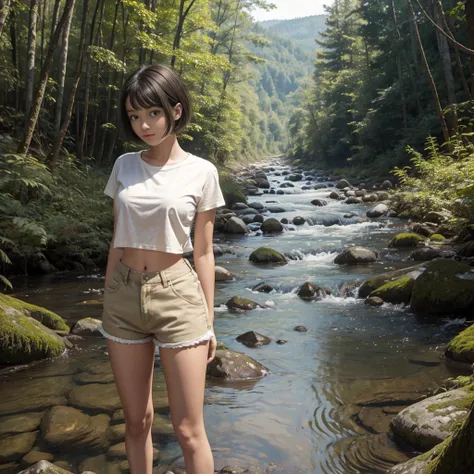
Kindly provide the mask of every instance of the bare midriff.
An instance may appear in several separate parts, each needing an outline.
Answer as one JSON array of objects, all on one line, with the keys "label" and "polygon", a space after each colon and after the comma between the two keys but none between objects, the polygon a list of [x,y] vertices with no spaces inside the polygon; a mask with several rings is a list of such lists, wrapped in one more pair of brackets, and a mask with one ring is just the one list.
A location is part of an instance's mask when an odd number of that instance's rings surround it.
[{"label": "bare midriff", "polygon": [[134,270],[144,272],[148,272],[163,271],[183,259],[183,255],[159,251],[133,248],[123,248],[123,253],[121,259],[122,263]]}]

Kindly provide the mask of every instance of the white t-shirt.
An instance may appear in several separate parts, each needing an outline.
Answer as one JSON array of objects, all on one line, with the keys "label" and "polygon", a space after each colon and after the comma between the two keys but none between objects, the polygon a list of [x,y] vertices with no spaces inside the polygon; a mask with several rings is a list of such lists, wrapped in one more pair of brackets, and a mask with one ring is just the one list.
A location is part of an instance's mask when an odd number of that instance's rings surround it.
[{"label": "white t-shirt", "polygon": [[225,204],[216,167],[209,161],[191,154],[177,164],[161,166],[150,165],[141,158],[141,152],[133,152],[121,155],[115,162],[104,192],[115,200],[117,218],[114,247],[119,248],[129,247],[154,250],[179,254],[193,250],[190,232],[196,213],[219,207]]}]

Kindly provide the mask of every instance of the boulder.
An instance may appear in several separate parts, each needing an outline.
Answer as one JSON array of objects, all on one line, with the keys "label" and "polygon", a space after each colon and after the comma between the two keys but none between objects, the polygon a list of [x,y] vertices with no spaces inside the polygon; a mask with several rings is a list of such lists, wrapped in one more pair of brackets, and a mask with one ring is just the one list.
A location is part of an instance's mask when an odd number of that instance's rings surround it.
[{"label": "boulder", "polygon": [[385,302],[395,304],[409,304],[411,299],[412,293],[416,278],[416,275],[408,275],[386,283],[371,293],[370,292],[370,297],[379,297]]},{"label": "boulder", "polygon": [[61,468],[45,460],[42,460],[22,471],[17,474],[71,474],[71,472]]},{"label": "boulder", "polygon": [[410,303],[410,308],[417,313],[432,314],[449,314],[466,313],[474,309],[474,268],[463,263],[447,259],[436,259],[426,264],[426,270],[416,279]]},{"label": "boulder", "polygon": [[338,182],[337,181],[336,188],[339,189],[343,189],[347,187],[349,187],[350,189],[351,186],[347,180],[343,179]]},{"label": "boulder", "polygon": [[102,334],[99,329],[102,323],[101,320],[96,319],[89,317],[88,318],[84,318],[76,322],[71,330],[72,334],[83,336],[95,336],[102,337]]},{"label": "boulder", "polygon": [[223,229],[224,233],[237,234],[244,234],[249,232],[249,230],[247,226],[240,218],[234,216],[230,218],[229,218],[226,223]]},{"label": "boulder", "polygon": [[282,225],[277,219],[273,218],[269,218],[264,220],[261,226],[261,229],[263,233],[279,233],[283,231],[283,227]]},{"label": "boulder", "polygon": [[254,331],[249,331],[239,336],[236,339],[237,341],[242,343],[248,347],[253,347],[265,345],[269,344],[272,339],[259,333]]},{"label": "boulder", "polygon": [[367,211],[366,216],[372,218],[378,218],[383,216],[387,213],[389,209],[387,205],[383,204],[378,204],[372,208]]},{"label": "boulder", "polygon": [[474,364],[474,324],[465,329],[452,339],[448,345],[445,351],[445,357],[452,360],[459,362],[470,364]]},{"label": "boulder", "polygon": [[212,362],[207,367],[207,376],[209,377],[223,379],[229,381],[257,379],[268,374],[269,370],[264,366],[247,355],[228,350],[217,350],[216,355]]},{"label": "boulder", "polygon": [[254,263],[267,263],[284,264],[288,264],[288,260],[284,255],[277,251],[273,249],[265,247],[260,247],[252,252],[250,256],[249,255],[249,260]]},{"label": "boulder", "polygon": [[394,417],[390,425],[393,432],[399,437],[417,449],[427,451],[454,433],[459,422],[464,421],[469,411],[470,405],[469,401],[472,399],[467,391],[463,389],[456,389],[451,391],[443,392],[411,405],[403,410]]},{"label": "boulder", "polygon": [[332,294],[331,290],[327,287],[314,284],[310,282],[306,282],[298,289],[298,296],[303,299],[320,299],[324,297]]},{"label": "boulder", "polygon": [[299,225],[303,225],[305,223],[305,219],[303,217],[299,216],[295,216],[293,219],[293,224],[299,226]]},{"label": "boulder", "polygon": [[424,238],[419,235],[414,233],[399,233],[393,237],[389,244],[389,247],[398,248],[410,248],[417,247],[420,243],[424,242]]},{"label": "boulder", "polygon": [[215,281],[228,281],[233,279],[231,272],[223,267],[219,266],[215,266]]},{"label": "boulder", "polygon": [[339,265],[346,264],[352,265],[374,263],[377,259],[377,255],[373,252],[365,248],[357,246],[355,246],[347,249],[340,254],[335,258],[334,263]]},{"label": "boulder", "polygon": [[45,326],[36,319],[30,316],[30,305],[21,301],[6,295],[0,294],[0,365],[6,365],[23,364],[46,358],[55,357],[63,353],[66,348],[66,342],[53,331]]},{"label": "boulder", "polygon": [[1,439],[0,440],[0,465],[19,460],[25,455],[30,452],[37,438],[37,431],[17,434]]},{"label": "boulder", "polygon": [[226,306],[231,310],[243,311],[247,311],[252,310],[260,306],[259,304],[247,298],[236,296],[234,296],[226,302]]}]

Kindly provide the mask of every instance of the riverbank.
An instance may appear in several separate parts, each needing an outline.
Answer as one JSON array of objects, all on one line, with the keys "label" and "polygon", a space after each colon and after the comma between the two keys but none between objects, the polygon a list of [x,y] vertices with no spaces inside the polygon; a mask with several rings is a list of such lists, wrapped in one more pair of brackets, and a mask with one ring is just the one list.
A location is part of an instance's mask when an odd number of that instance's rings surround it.
[{"label": "riverbank", "polygon": [[[210,439],[219,465],[258,465],[261,473],[275,463],[282,472],[325,472],[339,474],[385,472],[391,465],[408,460],[415,452],[395,443],[389,424],[398,413],[435,392],[455,369],[445,366],[441,348],[446,346],[464,324],[459,318],[448,323],[447,314],[439,314],[434,320],[412,311],[409,304],[387,302],[397,292],[376,296],[369,295],[385,284],[381,281],[366,296],[358,298],[363,282],[396,270],[400,280],[412,266],[430,264],[411,260],[412,253],[434,245],[425,237],[415,245],[422,248],[389,246],[396,235],[411,231],[408,220],[385,215],[369,218],[366,213],[384,202],[351,201],[360,190],[329,179],[326,172],[291,167],[286,161],[275,161],[247,169],[239,178],[251,193],[246,202],[219,213],[218,225],[224,227],[215,233],[216,263],[232,276],[216,280],[216,329],[219,340],[233,353],[251,357],[268,372],[264,377],[230,382],[209,377],[206,392],[206,417]],[[14,416],[16,425],[24,414],[43,414],[59,407],[71,407],[90,417],[107,415],[107,438],[78,452],[52,446],[43,427],[37,435],[33,451],[46,453],[71,471],[119,469],[122,462],[118,449],[120,420],[110,372],[103,339],[86,330],[85,318],[100,319],[102,273],[91,271],[31,277],[28,284],[16,284],[15,296],[55,311],[71,329],[82,319],[83,336],[73,334],[69,341],[75,346],[59,358],[39,362],[19,371],[11,371],[0,376],[4,410],[0,423]],[[161,370],[158,359],[153,392],[160,424],[153,441],[159,452],[158,466],[179,472],[179,450],[173,435],[163,432],[169,415]],[[285,258],[283,264],[264,264],[255,252],[261,247],[271,247]],[[387,191],[377,188],[374,194],[385,198]],[[81,415],[71,410],[70,419]],[[328,198],[334,192],[341,198]],[[369,306],[366,299],[378,303]],[[34,403],[29,395],[35,393]]]}]

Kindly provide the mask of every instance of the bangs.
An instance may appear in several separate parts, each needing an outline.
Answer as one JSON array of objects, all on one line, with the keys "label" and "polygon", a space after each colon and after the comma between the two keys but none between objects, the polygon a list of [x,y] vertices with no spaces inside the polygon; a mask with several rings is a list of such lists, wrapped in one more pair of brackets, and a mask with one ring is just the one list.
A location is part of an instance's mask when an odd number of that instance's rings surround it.
[{"label": "bangs", "polygon": [[129,99],[130,103],[134,110],[145,109],[153,107],[167,108],[168,102],[164,93],[159,86],[159,84],[151,84],[147,77],[142,77],[130,85],[129,90],[125,92]]}]

